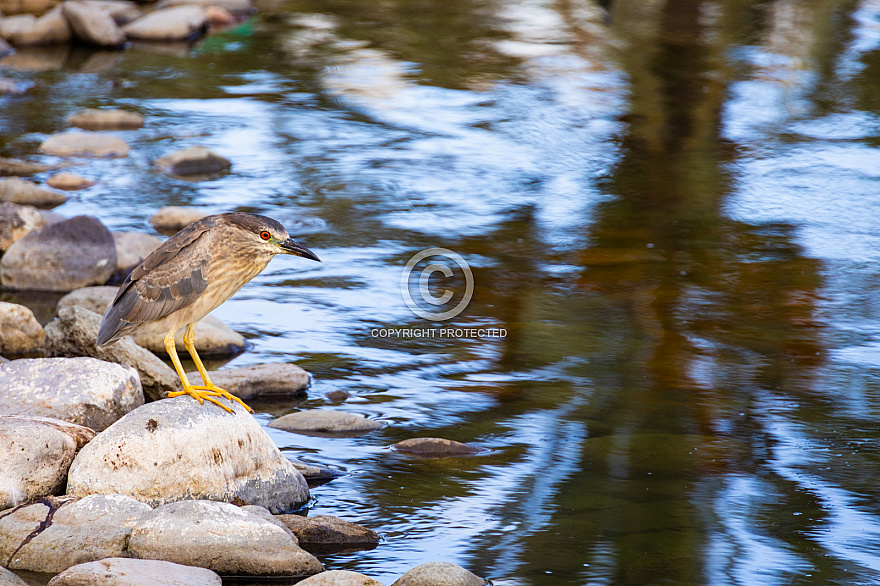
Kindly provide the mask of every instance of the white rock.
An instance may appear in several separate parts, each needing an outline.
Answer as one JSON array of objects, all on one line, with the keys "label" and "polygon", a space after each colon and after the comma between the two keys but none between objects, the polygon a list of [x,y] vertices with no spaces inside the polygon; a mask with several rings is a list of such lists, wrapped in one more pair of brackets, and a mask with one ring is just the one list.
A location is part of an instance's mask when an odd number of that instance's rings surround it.
[{"label": "white rock", "polygon": [[94,181],[72,172],[60,172],[49,177],[46,184],[56,189],[71,191],[84,189],[94,185]]},{"label": "white rock", "polygon": [[68,157],[102,157],[109,158],[124,157],[128,155],[130,148],[126,142],[117,136],[103,132],[79,131],[69,131],[53,135],[44,141],[39,147],[41,152],[52,155]]},{"label": "white rock", "polygon": [[313,556],[298,547],[293,539],[284,530],[267,520],[227,503],[201,500],[188,500],[161,506],[141,517],[133,529],[129,543],[129,554],[135,558],[164,560],[189,565],[205,567],[221,574],[276,576],[297,576],[314,574],[323,570],[321,563]]},{"label": "white rock", "polygon": [[187,5],[157,10],[124,26],[122,31],[132,39],[159,41],[169,41],[189,39],[202,33],[207,25],[207,16],[203,7],[191,5]]},{"label": "white rock", "polygon": [[339,411],[314,409],[286,415],[269,423],[269,427],[306,434],[339,436],[352,434],[359,435],[381,428],[383,424],[377,421],[367,419],[358,414]]},{"label": "white rock", "polygon": [[[77,451],[95,436],[93,430],[55,419],[9,416],[0,415],[0,509],[11,507],[27,501],[57,493],[63,490],[68,469]],[[12,363],[4,363],[1,367]]]},{"label": "white rock", "polygon": [[175,233],[187,226],[191,223],[209,215],[209,212],[201,209],[179,206],[168,206],[161,209],[149,219],[152,226],[158,231],[166,234]]},{"label": "white rock", "polygon": [[95,495],[80,499],[69,497],[50,497],[22,507],[0,516],[0,557],[9,569],[56,573],[75,565],[111,557],[124,557],[131,530],[137,520],[150,511],[149,506],[122,495]]},{"label": "white rock", "polygon": [[488,584],[488,582],[456,564],[438,561],[422,564],[408,571],[391,586],[482,586]]},{"label": "white rock", "polygon": [[[235,369],[208,371],[213,383],[244,400],[250,399],[254,397],[275,396],[287,396],[294,395],[308,388],[310,381],[310,376],[305,370],[294,364],[278,363],[280,364],[263,364]],[[198,372],[187,373],[190,382],[201,384],[201,379]],[[195,332],[198,337],[198,325]],[[242,337],[242,347],[245,342]]]},{"label": "white rock", "polygon": [[68,116],[66,121],[69,125],[83,129],[95,131],[102,130],[128,130],[141,128],[144,124],[144,117],[139,113],[122,110],[110,109],[84,109]]},{"label": "white rock", "polygon": [[101,560],[72,566],[50,580],[47,586],[99,586],[111,584],[115,586],[222,586],[222,579],[214,572],[204,568],[199,568],[157,560],[144,560],[125,558],[107,558]]},{"label": "white rock", "polygon": [[310,577],[298,583],[298,586],[384,586],[384,584],[361,573],[345,570],[331,570]]},{"label": "white rock", "polygon": [[41,188],[36,183],[16,177],[0,178],[0,201],[9,202],[22,205],[30,205],[39,208],[52,208],[64,203],[68,200],[65,195]]},{"label": "white rock", "polygon": [[309,490],[303,477],[278,449],[253,416],[235,402],[222,401],[233,408],[232,414],[208,402],[202,405],[188,395],[150,403],[133,411],[103,432],[79,453],[69,472],[68,493],[75,495],[121,493],[155,506],[185,499],[205,499],[264,506],[274,513],[286,512],[308,502]]},{"label": "white rock", "polygon": [[[12,355],[21,354],[34,351],[41,347],[45,338],[45,332],[30,309],[24,306],[6,302],[0,302],[0,354]],[[0,388],[3,388],[3,379],[0,377]],[[0,404],[4,398],[0,396]]]},{"label": "white rock", "polygon": [[87,357],[74,358],[44,358],[16,360],[0,366],[0,414],[30,416],[52,417],[101,431],[105,429],[124,415],[145,403],[138,373],[131,366],[124,366]]}]

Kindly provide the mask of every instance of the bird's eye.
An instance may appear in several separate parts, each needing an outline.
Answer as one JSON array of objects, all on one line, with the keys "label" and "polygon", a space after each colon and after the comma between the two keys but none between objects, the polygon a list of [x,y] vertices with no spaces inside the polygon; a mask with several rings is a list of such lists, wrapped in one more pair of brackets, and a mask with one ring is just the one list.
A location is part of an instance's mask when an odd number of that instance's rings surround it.
[{"label": "bird's eye", "polygon": [[265,230],[260,233],[260,237],[264,240],[268,241],[270,239],[271,235],[269,231],[265,231]]}]

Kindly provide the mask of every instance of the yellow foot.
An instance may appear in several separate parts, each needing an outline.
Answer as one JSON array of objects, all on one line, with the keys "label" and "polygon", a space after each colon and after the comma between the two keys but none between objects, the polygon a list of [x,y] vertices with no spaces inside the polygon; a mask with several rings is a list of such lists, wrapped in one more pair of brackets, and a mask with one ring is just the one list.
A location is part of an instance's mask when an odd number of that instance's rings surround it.
[{"label": "yellow foot", "polygon": [[245,408],[249,412],[254,413],[251,408],[238,398],[224,390],[213,385],[207,386],[185,386],[183,391],[177,391],[168,393],[168,398],[185,395],[190,395],[202,404],[204,400],[211,402],[231,413],[231,409],[212,397],[222,397],[237,402]]}]

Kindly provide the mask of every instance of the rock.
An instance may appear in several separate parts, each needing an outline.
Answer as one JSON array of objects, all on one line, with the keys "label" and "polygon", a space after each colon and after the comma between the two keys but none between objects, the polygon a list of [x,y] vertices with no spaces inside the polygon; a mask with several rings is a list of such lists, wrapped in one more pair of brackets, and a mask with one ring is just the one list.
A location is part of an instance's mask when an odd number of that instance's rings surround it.
[{"label": "rock", "polygon": [[180,206],[168,206],[162,208],[149,219],[150,223],[158,232],[166,234],[172,234],[177,232],[187,226],[191,223],[209,215],[209,212],[199,209]]},{"label": "rock", "polygon": [[264,506],[274,513],[286,512],[307,502],[310,493],[304,479],[281,453],[253,416],[237,403],[231,403],[233,414],[206,402],[203,406],[188,395],[147,404],[133,411],[108,428],[78,455],[69,472],[68,493],[76,495],[117,493],[126,494],[155,506],[185,499],[205,499]]},{"label": "rock", "polygon": [[231,162],[207,148],[197,146],[180,150],[158,159],[155,164],[166,173],[178,176],[191,176],[206,177],[231,168]]},{"label": "rock", "polygon": [[15,177],[0,178],[0,201],[33,206],[39,208],[52,208],[67,202],[67,197],[62,194],[41,188],[36,183]]},{"label": "rock", "polygon": [[383,427],[382,423],[368,419],[358,414],[332,410],[320,410],[316,409],[289,414],[284,416],[269,423],[269,427],[310,435],[344,436],[349,435],[361,435]]},{"label": "rock", "polygon": [[408,571],[391,586],[482,586],[488,584],[488,582],[456,564],[438,561],[422,564]]},{"label": "rock", "polygon": [[345,570],[330,570],[310,577],[302,581],[298,582],[297,586],[384,586],[384,584],[363,574],[357,572]]},{"label": "rock", "polygon": [[[20,47],[12,54],[2,58],[0,65],[3,69],[32,72],[41,72],[56,71],[64,67],[70,57],[71,49],[70,44],[63,44],[25,47]],[[34,86],[34,82],[17,83],[18,93],[24,93]]]},{"label": "rock", "polygon": [[72,36],[71,29],[59,6],[53,9],[38,19],[30,15],[21,15],[0,21],[0,35],[15,46],[46,45],[69,42]]},{"label": "rock", "polygon": [[141,517],[132,531],[129,543],[129,556],[143,559],[158,559],[207,568],[224,575],[298,576],[314,574],[323,570],[321,563],[313,556],[302,550],[284,530],[267,520],[227,503],[202,500],[187,500],[161,506]]},{"label": "rock", "polygon": [[92,285],[103,285],[116,269],[116,248],[111,234],[99,220],[90,216],[77,216],[68,220],[50,225],[38,231],[30,233],[12,244],[0,260],[0,283],[9,289],[55,291],[64,292]]},{"label": "rock", "polygon": [[325,394],[326,398],[332,401],[341,403],[349,399],[351,395],[350,393],[344,390],[334,390]]},{"label": "rock", "polygon": [[30,14],[19,14],[21,15],[10,16],[0,19],[0,37],[7,41],[12,42],[12,39],[18,35],[30,31],[34,26],[37,20],[35,16]]},{"label": "rock", "polygon": [[291,462],[307,481],[310,487],[323,484],[344,475],[344,473],[325,466],[315,465],[296,460],[291,460]]},{"label": "rock", "polygon": [[363,526],[329,515],[319,515],[312,517],[306,517],[290,514],[282,514],[275,517],[291,530],[296,536],[301,546],[308,550],[310,546],[337,546],[366,545],[375,546],[381,539],[377,533]]},{"label": "rock", "polygon": [[21,14],[26,14],[41,15],[56,7],[60,2],[60,0],[0,0],[0,13],[7,16]]},{"label": "rock", "polygon": [[[16,355],[34,351],[42,346],[45,338],[45,334],[42,327],[30,309],[21,305],[4,302],[0,302],[0,354],[11,355]],[[0,377],[0,389],[4,384],[4,380]],[[0,394],[0,405],[5,398]],[[0,366],[0,372],[2,372],[2,366]]]},{"label": "rock", "polygon": [[207,16],[204,9],[200,6],[186,5],[157,10],[124,26],[123,31],[129,38],[134,39],[154,41],[170,41],[194,38],[202,34],[207,26]]},{"label": "rock", "polygon": [[299,542],[295,534],[282,522],[275,517],[267,508],[257,505],[244,505],[239,508],[244,511],[261,517],[272,523],[280,528],[291,537],[291,538],[298,546]]},{"label": "rock", "polygon": [[[0,39],[0,56],[4,56],[13,52],[13,49],[11,45],[1,38]],[[213,18],[209,12],[208,16],[211,21],[212,25],[214,24]],[[5,92],[0,89],[0,94],[11,93],[13,92]],[[0,79],[0,83],[6,81],[10,80]],[[11,87],[15,87],[14,85]]]},{"label": "rock", "polygon": [[199,568],[157,560],[142,560],[117,557],[72,566],[49,580],[48,586],[98,586],[111,584],[115,586],[222,586],[222,579],[214,572],[204,568]]},{"label": "rock", "polygon": [[[293,395],[302,391],[310,385],[310,378],[308,373],[300,367],[294,364],[261,364],[236,369],[209,371],[209,375],[216,385],[243,399],[249,399],[260,396],[285,395]],[[189,381],[202,383],[198,372],[188,373]],[[195,333],[198,335],[198,325]],[[242,347],[245,341],[242,337]]]},{"label": "rock", "polygon": [[[0,95],[20,95],[24,93],[33,86],[33,83],[26,82],[22,82],[12,79],[0,77]],[[11,47],[4,41],[0,40],[0,55],[6,55],[11,51]],[[4,59],[2,64],[6,65],[6,59]]]},{"label": "rock", "polygon": [[429,438],[415,438],[404,440],[393,445],[392,448],[396,451],[409,454],[429,456],[442,456],[465,455],[481,452],[481,449],[477,447],[447,439],[427,437]]},{"label": "rock", "polygon": [[3,201],[0,205],[0,252],[4,252],[16,241],[28,234],[45,226],[47,222],[35,207],[25,206]]},{"label": "rock", "polygon": [[234,24],[236,20],[232,13],[226,9],[218,6],[206,6],[205,10],[210,26],[215,28],[228,26]]},{"label": "rock", "polygon": [[126,42],[126,35],[119,27],[110,13],[97,3],[80,0],[67,0],[62,5],[64,15],[68,20],[75,36],[81,41],[90,44],[107,47],[120,47]]},{"label": "rock", "polygon": [[129,130],[142,128],[144,124],[144,117],[139,113],[120,110],[86,109],[77,112],[67,117],[66,122],[72,126],[91,131],[106,130]]},{"label": "rock", "polygon": [[114,21],[118,25],[123,25],[139,18],[144,14],[135,2],[124,0],[79,0],[97,8],[107,13]]},{"label": "rock", "polygon": [[222,8],[233,13],[251,13],[254,9],[251,0],[160,0],[156,5],[157,8],[165,8],[183,5],[196,5],[204,7],[214,6]]},{"label": "rock", "polygon": [[28,176],[37,173],[47,172],[51,168],[46,165],[15,159],[0,157],[0,176]]},{"label": "rock", "polygon": [[28,584],[14,573],[0,566],[0,586],[28,586]]},{"label": "rock", "polygon": [[47,184],[54,188],[69,191],[78,190],[90,187],[94,185],[94,181],[77,174],[70,172],[61,172],[51,176],[47,181]]},{"label": "rock", "polygon": [[[154,235],[138,232],[112,232],[116,244],[117,256],[117,272],[127,274],[139,264],[154,250],[164,241],[160,238]],[[110,298],[111,302],[116,292]]]},{"label": "rock", "polygon": [[154,401],[163,397],[169,392],[181,390],[181,386],[175,372],[161,360],[149,351],[139,346],[127,337],[101,349],[96,348],[95,343],[101,319],[100,315],[85,308],[74,306],[59,310],[55,320],[45,326],[46,335],[45,350],[48,357],[62,356],[66,357],[87,356],[132,367],[138,372],[145,397]]},{"label": "rock", "polygon": [[47,154],[68,157],[98,157],[115,158],[127,156],[130,149],[128,143],[110,133],[85,131],[68,131],[48,137],[40,146],[40,150]]},{"label": "rock", "polygon": [[88,357],[73,358],[45,358],[16,360],[7,364],[0,365],[0,414],[51,417],[102,431],[127,413],[144,404],[144,399],[139,377],[133,368]]},{"label": "rock", "polygon": [[70,218],[68,218],[60,214],[48,210],[44,210],[40,209],[38,211],[48,225],[55,224],[66,220]]},{"label": "rock", "polygon": [[81,499],[69,496],[47,498],[0,515],[0,557],[9,569],[56,573],[75,565],[111,557],[124,557],[126,550],[126,543],[137,520],[150,512],[149,506],[122,495],[94,495]]},{"label": "rock", "polygon": [[[49,418],[8,416],[0,415],[0,444],[3,448],[0,452],[0,509],[16,506],[23,502],[62,492],[64,488],[68,470],[77,451],[95,436],[95,432],[88,428]],[[7,366],[11,363],[0,364],[0,368]]]}]

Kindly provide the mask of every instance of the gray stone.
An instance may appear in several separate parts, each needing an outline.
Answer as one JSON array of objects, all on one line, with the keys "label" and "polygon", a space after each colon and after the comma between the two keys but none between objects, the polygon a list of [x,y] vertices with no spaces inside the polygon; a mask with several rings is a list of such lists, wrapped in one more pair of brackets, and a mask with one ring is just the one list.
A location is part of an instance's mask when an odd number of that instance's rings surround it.
[{"label": "gray stone", "polygon": [[124,557],[126,550],[126,543],[137,520],[150,512],[149,506],[122,495],[93,495],[82,499],[69,496],[48,498],[26,505],[0,516],[0,559],[7,560],[6,565],[9,569],[56,573],[75,565],[112,557]]},{"label": "gray stone", "polygon": [[[0,354],[11,355],[16,355],[34,351],[41,347],[45,338],[44,330],[30,309],[21,305],[5,302],[0,302]],[[0,388],[2,388],[4,380],[0,379]],[[4,398],[0,396],[0,404]]]},{"label": "gray stone", "polygon": [[97,431],[104,430],[121,417],[144,403],[144,399],[138,374],[133,368],[88,357],[73,358],[44,358],[16,360],[0,366],[0,414],[51,417],[88,427]]},{"label": "gray stone", "polygon": [[363,574],[357,572],[345,570],[330,570],[310,577],[298,583],[298,586],[384,586],[384,584]]},{"label": "gray stone", "polygon": [[28,176],[37,173],[47,172],[50,168],[50,166],[12,158],[0,157],[0,176]]},{"label": "gray stone", "polygon": [[298,576],[314,574],[323,570],[321,563],[313,556],[302,550],[286,532],[268,520],[227,503],[202,500],[190,500],[163,505],[141,517],[132,531],[129,543],[129,553],[133,558],[158,559],[207,568],[221,574],[273,576]]},{"label": "gray stone", "polygon": [[478,447],[442,438],[425,437],[427,438],[412,438],[396,443],[392,447],[395,451],[410,454],[435,457],[473,454],[483,451]]},{"label": "gray stone", "polygon": [[297,536],[299,543],[305,547],[306,544],[317,545],[324,545],[379,544],[380,538],[377,533],[363,526],[329,515],[319,515],[311,517],[306,517],[290,514],[282,514],[275,517],[283,523]]},{"label": "gray stone", "polygon": [[40,146],[40,151],[52,155],[70,157],[94,157],[113,158],[124,157],[128,155],[130,148],[125,141],[114,135],[103,132],[81,131],[69,131],[48,137]]},{"label": "gray stone", "polygon": [[197,176],[202,177],[212,175],[230,168],[232,162],[205,147],[196,146],[177,151],[161,158],[156,161],[156,165],[168,174],[179,176]]},{"label": "gray stone", "polygon": [[72,566],[50,580],[47,586],[105,586],[109,584],[116,586],[222,586],[222,579],[214,572],[204,568],[199,568],[158,560],[141,560],[140,559],[121,558],[107,558],[97,561]]},{"label": "gray stone", "polygon": [[[294,364],[263,364],[235,369],[209,371],[210,378],[216,385],[243,399],[266,396],[293,395],[307,388],[310,382],[309,374],[300,367]],[[189,380],[194,383],[202,380],[197,372],[188,373]],[[245,341],[242,337],[242,347]]]},{"label": "gray stone", "polygon": [[422,564],[408,571],[391,586],[482,586],[488,584],[486,580],[455,564],[437,561]]},{"label": "gray stone", "polygon": [[296,468],[306,479],[312,485],[318,485],[334,479],[344,475],[344,473],[325,466],[311,464],[297,460],[290,460]]},{"label": "gray stone", "polygon": [[116,268],[116,247],[111,234],[99,220],[90,216],[77,216],[29,234],[12,244],[0,260],[0,282],[4,287],[21,290],[68,291],[91,285],[103,285],[110,277]]},{"label": "gray stone", "polygon": [[160,0],[156,5],[157,8],[165,8],[182,5],[197,5],[206,8],[210,6],[215,6],[220,7],[232,13],[251,13],[254,9],[251,0]]},{"label": "gray stone", "polygon": [[149,219],[150,223],[158,232],[165,234],[173,234],[187,226],[191,223],[209,215],[209,212],[201,209],[179,206],[168,206],[161,209]]},{"label": "gray stone", "polygon": [[286,415],[269,423],[269,427],[305,434],[341,436],[352,435],[360,435],[383,427],[382,423],[368,419],[358,414],[332,410],[319,410],[315,409]]},{"label": "gray stone", "polygon": [[47,356],[88,356],[132,367],[138,372],[145,397],[150,400],[156,400],[163,397],[169,392],[181,390],[180,382],[175,372],[154,354],[139,346],[128,337],[100,349],[96,348],[95,343],[101,319],[100,315],[83,307],[73,306],[59,310],[57,318],[45,327],[46,336],[45,349]]},{"label": "gray stone", "polygon": [[253,416],[237,403],[222,400],[233,409],[232,414],[208,402],[202,405],[188,395],[150,403],[131,412],[102,433],[79,454],[71,467],[68,478],[68,493],[76,495],[117,493],[126,494],[155,506],[185,499],[205,499],[263,506],[275,513],[286,512],[307,502],[310,493],[304,479],[278,449]]},{"label": "gray stone", "polygon": [[113,236],[116,243],[117,255],[117,271],[127,274],[129,272],[139,264],[155,249],[162,244],[163,240],[156,236],[150,234],[138,232],[113,232]]},{"label": "gray stone", "polygon": [[257,505],[245,505],[240,508],[249,513],[254,514],[263,518],[277,526],[290,536],[293,541],[298,545],[299,543],[298,539],[294,533],[281,521],[274,516],[267,508]]},{"label": "gray stone", "polygon": [[68,116],[66,122],[72,126],[91,131],[108,130],[129,130],[142,128],[144,124],[144,117],[139,113],[122,110],[98,109],[84,109]]},{"label": "gray stone", "polygon": [[28,584],[14,573],[0,566],[0,586],[28,586]]},{"label": "gray stone", "polygon": [[94,181],[72,172],[61,172],[48,177],[47,184],[51,187],[67,191],[71,191],[84,189],[94,185]]},{"label": "gray stone", "polygon": [[[63,492],[68,470],[77,451],[95,436],[95,432],[87,428],[51,418],[10,416],[0,415],[0,509],[9,508],[34,499]],[[12,362],[0,365],[6,366]]]},{"label": "gray stone", "polygon": [[41,188],[36,183],[15,177],[0,178],[0,201],[33,206],[39,208],[52,208],[67,202],[67,197],[62,194]]},{"label": "gray stone", "polygon": [[52,211],[48,210],[40,209],[39,212],[48,225],[55,224],[70,219],[67,217]]},{"label": "gray stone", "polygon": [[89,2],[82,0],[67,0],[62,5],[64,15],[68,20],[75,35],[80,41],[95,45],[109,47],[118,47],[124,44],[126,40],[126,36],[109,12],[94,2]]},{"label": "gray stone", "polygon": [[0,20],[0,35],[15,46],[46,45],[69,42],[72,35],[70,27],[59,6],[39,18],[29,15],[21,15],[6,19]]},{"label": "gray stone", "polygon": [[169,41],[189,39],[199,35],[204,32],[208,21],[204,8],[192,5],[186,5],[157,10],[124,26],[123,31],[129,38],[134,39],[153,41]]}]

